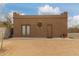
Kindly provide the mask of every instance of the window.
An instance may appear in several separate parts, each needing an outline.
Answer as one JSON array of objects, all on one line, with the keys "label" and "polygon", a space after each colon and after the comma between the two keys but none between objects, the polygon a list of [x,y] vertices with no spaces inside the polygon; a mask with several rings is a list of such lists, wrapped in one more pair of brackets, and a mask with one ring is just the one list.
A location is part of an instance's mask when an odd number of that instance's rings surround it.
[{"label": "window", "polygon": [[26,26],[24,25],[22,25],[22,35],[25,36],[26,34]]},{"label": "window", "polygon": [[30,25],[22,25],[22,35],[25,36],[29,36],[30,34]]},{"label": "window", "polygon": [[27,29],[26,32],[27,34],[26,33],[27,36],[30,35],[30,27],[31,26],[27,25]]}]

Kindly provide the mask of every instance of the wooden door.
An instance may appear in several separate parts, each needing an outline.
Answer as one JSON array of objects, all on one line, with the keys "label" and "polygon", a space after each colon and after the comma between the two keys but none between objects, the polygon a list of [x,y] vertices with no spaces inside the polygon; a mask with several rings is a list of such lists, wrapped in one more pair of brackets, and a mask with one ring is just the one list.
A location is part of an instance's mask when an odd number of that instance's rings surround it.
[{"label": "wooden door", "polygon": [[48,24],[47,27],[47,36],[48,38],[52,38],[52,24]]}]

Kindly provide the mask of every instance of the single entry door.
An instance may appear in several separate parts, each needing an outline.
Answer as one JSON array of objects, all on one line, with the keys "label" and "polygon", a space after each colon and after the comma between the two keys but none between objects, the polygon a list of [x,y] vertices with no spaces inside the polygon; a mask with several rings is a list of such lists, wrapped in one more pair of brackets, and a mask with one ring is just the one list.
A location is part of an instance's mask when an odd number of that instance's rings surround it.
[{"label": "single entry door", "polygon": [[22,27],[22,36],[27,36],[25,37],[30,36],[30,25],[22,25],[21,29]]},{"label": "single entry door", "polygon": [[48,24],[47,27],[47,36],[48,38],[52,38],[52,24]]}]

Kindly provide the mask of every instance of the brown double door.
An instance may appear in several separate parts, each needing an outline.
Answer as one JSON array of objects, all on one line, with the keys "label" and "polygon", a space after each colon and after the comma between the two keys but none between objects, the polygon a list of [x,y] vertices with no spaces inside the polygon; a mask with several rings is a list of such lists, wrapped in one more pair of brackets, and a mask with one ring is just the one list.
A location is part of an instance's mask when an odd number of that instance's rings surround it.
[{"label": "brown double door", "polygon": [[52,24],[47,24],[47,36],[48,38],[52,38]]}]

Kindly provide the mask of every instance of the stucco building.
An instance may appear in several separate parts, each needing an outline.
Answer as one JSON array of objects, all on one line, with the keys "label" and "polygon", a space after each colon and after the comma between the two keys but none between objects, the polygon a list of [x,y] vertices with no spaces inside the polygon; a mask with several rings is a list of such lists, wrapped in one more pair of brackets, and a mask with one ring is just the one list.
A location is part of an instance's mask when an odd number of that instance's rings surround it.
[{"label": "stucco building", "polygon": [[60,15],[20,15],[16,13],[13,14],[14,24],[14,29],[13,33],[14,31],[13,36],[16,37],[67,37],[67,12],[63,12],[65,13],[61,13]]}]

